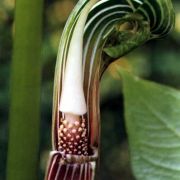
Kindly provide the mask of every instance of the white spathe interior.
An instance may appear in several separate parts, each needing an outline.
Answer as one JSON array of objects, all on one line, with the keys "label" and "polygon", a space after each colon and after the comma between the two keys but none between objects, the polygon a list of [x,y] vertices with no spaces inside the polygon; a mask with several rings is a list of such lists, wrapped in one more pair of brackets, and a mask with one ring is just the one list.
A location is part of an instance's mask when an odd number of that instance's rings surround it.
[{"label": "white spathe interior", "polygon": [[93,5],[95,4],[96,0],[92,0],[85,6],[80,15],[73,33],[71,41],[69,48],[65,70],[64,78],[62,86],[62,92],[60,102],[60,108],[59,110],[66,113],[70,113],[74,114],[81,115],[85,114],[87,111],[86,103],[83,90],[83,80],[82,61],[83,41],[84,28],[88,13]]}]

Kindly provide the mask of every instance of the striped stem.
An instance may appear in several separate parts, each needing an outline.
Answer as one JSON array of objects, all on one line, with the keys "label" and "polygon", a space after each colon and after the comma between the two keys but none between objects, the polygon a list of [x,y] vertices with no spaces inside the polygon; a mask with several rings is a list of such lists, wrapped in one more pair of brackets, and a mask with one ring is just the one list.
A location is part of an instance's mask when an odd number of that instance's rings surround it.
[{"label": "striped stem", "polygon": [[50,168],[48,170],[46,179],[51,180],[93,180],[95,175],[95,168],[96,156],[81,156],[65,154],[61,153],[58,151],[52,151],[50,155],[49,165],[48,165]]}]

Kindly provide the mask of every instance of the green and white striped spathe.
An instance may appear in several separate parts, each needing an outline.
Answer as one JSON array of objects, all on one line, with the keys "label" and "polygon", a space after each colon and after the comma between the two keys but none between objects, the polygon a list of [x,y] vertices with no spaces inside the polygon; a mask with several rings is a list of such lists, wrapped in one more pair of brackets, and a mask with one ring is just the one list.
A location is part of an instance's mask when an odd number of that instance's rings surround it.
[{"label": "green and white striped spathe", "polygon": [[[73,111],[69,111],[69,103],[77,116],[86,113],[87,131],[88,147],[93,151],[88,151],[87,158],[82,161],[82,158],[76,154],[76,159],[72,155],[68,156],[71,160],[75,160],[73,163],[77,165],[79,158],[83,163],[78,165],[80,166],[88,165],[90,170],[92,169],[92,173],[89,173],[90,179],[93,179],[96,161],[98,155],[99,133],[100,120],[99,115],[99,82],[103,73],[109,64],[119,58],[151,39],[160,38],[168,34],[174,26],[174,11],[172,5],[171,0],[101,0],[96,2],[96,0],[80,0],[72,12],[67,22],[61,37],[56,65],[54,86],[53,103],[52,141],[53,149],[50,158],[49,170],[47,174],[48,179],[49,179],[56,174],[58,178],[60,171],[56,169],[56,164],[59,170],[62,166],[66,166],[66,175],[71,164],[59,164],[59,160],[65,155],[59,150],[59,127],[62,114],[60,111],[64,111],[68,113]],[[83,103],[78,105],[79,102],[72,106],[71,100],[79,93],[76,92],[80,92],[78,97],[83,97]],[[65,105],[59,108],[62,99],[62,92],[64,87],[68,87],[64,94]],[[81,91],[75,91],[74,88],[77,85],[76,89],[82,88]],[[79,74],[78,78],[66,78],[68,77],[72,77]],[[91,166],[90,160],[95,157],[93,160],[93,166]],[[67,79],[68,79],[68,86],[64,86]],[[73,170],[76,166],[71,166]],[[70,97],[67,96],[71,93]]]},{"label": "green and white striped spathe", "polygon": [[[169,33],[174,25],[174,12],[171,0],[99,0],[94,6],[91,10],[88,17],[84,31],[84,39],[83,60],[83,65],[84,79],[87,79],[84,83],[85,91],[88,91],[89,87],[94,75],[94,74],[98,67],[100,76],[107,66],[114,60],[124,55],[136,47],[137,47],[149,40],[153,38],[159,38],[164,36]],[[55,75],[54,92],[54,97],[53,106],[56,107],[57,103],[57,97],[61,87],[60,84],[62,72],[64,71],[66,64],[67,56],[72,34],[81,11],[85,5],[90,1],[87,0],[80,0],[72,12],[67,22],[62,35],[58,52]],[[117,27],[126,22],[131,22],[135,27],[136,31],[134,32],[124,30],[119,32]],[[53,108],[53,116],[55,116],[56,108]],[[88,92],[85,97],[88,98]],[[113,43],[112,44],[111,39],[113,39]]]}]

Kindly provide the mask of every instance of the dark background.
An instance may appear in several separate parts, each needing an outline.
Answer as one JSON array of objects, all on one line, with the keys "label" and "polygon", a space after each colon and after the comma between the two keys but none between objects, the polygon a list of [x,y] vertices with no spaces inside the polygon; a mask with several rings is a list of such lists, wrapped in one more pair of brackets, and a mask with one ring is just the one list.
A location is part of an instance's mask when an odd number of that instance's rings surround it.
[{"label": "dark background", "polygon": [[[101,136],[101,155],[99,173],[100,179],[104,180],[108,179],[117,180],[132,180],[133,178],[130,166],[130,162],[127,139],[123,115],[123,99],[121,91],[121,80],[117,73],[117,67],[122,66],[142,77],[151,80],[174,87],[178,89],[180,88],[180,11],[180,4],[179,0],[175,0],[173,1],[176,12],[176,25],[174,31],[164,39],[156,41],[152,41],[134,51],[127,56],[122,58],[108,68],[104,75],[101,84],[101,125],[102,129]],[[45,0],[44,13],[43,33],[42,56],[43,71],[42,72],[41,97],[41,140],[39,156],[39,179],[43,179],[48,154],[51,148],[51,116],[52,96],[54,72],[58,44],[66,19],[77,1],[70,0]],[[14,0],[0,0],[0,180],[5,180],[5,174],[8,138],[8,127],[9,95],[9,84],[10,68],[12,53],[12,44],[14,32]]]}]

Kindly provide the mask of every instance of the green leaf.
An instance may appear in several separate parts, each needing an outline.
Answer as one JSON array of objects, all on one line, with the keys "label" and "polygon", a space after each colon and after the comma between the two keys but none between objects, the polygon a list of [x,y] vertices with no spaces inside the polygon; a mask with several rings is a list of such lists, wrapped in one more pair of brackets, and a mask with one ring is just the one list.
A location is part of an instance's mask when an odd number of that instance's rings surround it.
[{"label": "green leaf", "polygon": [[141,180],[180,180],[180,92],[172,88],[161,85],[140,79],[136,77],[131,75],[122,69],[121,73],[123,81],[123,90],[125,98],[125,114],[127,130],[129,141],[132,167],[135,175],[136,179]]}]

